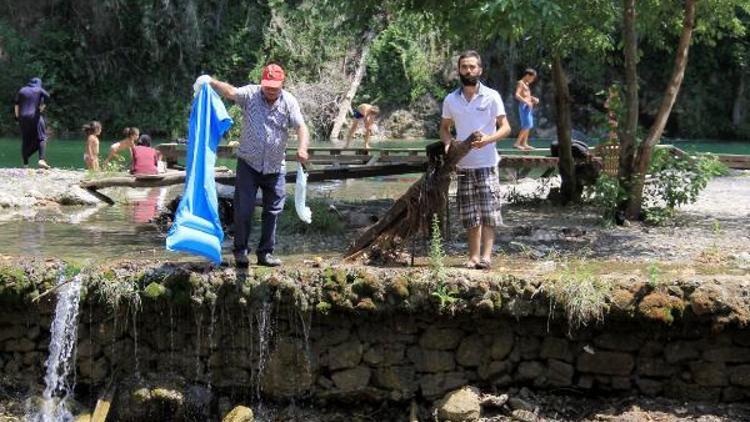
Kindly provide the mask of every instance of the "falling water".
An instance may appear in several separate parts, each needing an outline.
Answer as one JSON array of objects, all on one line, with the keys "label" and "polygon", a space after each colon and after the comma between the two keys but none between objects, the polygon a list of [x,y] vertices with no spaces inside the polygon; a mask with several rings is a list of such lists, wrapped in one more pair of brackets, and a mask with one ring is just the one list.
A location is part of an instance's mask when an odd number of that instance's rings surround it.
[{"label": "falling water", "polygon": [[49,355],[46,361],[45,389],[43,395],[43,403],[37,414],[30,419],[36,422],[67,422],[73,420],[73,416],[67,406],[66,401],[73,391],[75,384],[73,377],[75,358],[75,347],[77,340],[78,317],[81,285],[80,277],[76,276],[68,282],[62,275],[58,280],[58,298],[51,328],[51,335],[49,347]]},{"label": "falling water", "polygon": [[135,305],[132,310],[133,336],[134,334],[134,349],[135,373],[136,379],[141,380],[139,357],[138,344],[138,321],[137,317],[138,309]]},{"label": "falling water", "polygon": [[210,317],[208,333],[208,345],[207,374],[207,387],[209,391],[211,391],[212,385],[212,379],[213,375],[212,366],[210,363],[214,348],[215,315],[216,303],[216,298],[214,297],[210,304]]},{"label": "falling water", "polygon": [[169,360],[172,366],[171,369],[176,371],[177,364],[176,366],[174,351],[175,353],[174,330],[175,332],[174,315],[173,316],[174,311],[171,302],[169,304],[169,335],[170,347]]},{"label": "falling water", "polygon": [[271,309],[271,302],[264,301],[256,316],[258,333],[258,356],[257,367],[256,367],[254,384],[256,391],[256,398],[260,400],[261,381],[262,375],[265,368],[266,361],[269,353],[269,344],[273,331]]}]

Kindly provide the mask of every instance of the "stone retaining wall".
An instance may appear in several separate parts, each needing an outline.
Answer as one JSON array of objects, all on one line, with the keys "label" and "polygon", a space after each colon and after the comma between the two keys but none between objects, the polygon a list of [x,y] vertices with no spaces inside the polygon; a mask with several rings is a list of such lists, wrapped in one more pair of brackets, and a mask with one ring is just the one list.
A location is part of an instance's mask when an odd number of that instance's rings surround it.
[{"label": "stone retaining wall", "polygon": [[[219,299],[214,306],[174,306],[146,302],[137,313],[123,306],[115,317],[100,306],[85,302],[81,310],[77,356],[77,383],[102,386],[107,383],[114,369],[120,378],[132,375],[145,380],[178,378],[189,383],[236,389],[276,398],[304,398],[378,401],[383,400],[437,399],[450,390],[468,384],[484,387],[526,385],[541,389],[571,388],[599,393],[622,392],[711,401],[738,401],[750,397],[750,330],[730,327],[715,335],[706,324],[676,324],[672,326],[634,321],[616,321],[572,332],[545,318],[527,317],[516,320],[505,317],[396,314],[387,315],[303,313],[281,303],[249,304]],[[0,311],[0,366],[4,375],[38,383],[42,380],[48,345],[51,307],[43,306],[22,308],[6,307]]]},{"label": "stone retaining wall", "polygon": [[429,402],[462,385],[470,384],[490,391],[515,386],[596,394],[639,394],[712,401],[738,401],[750,398],[750,301],[748,280],[738,277],[649,282],[635,278],[600,281],[569,279],[526,280],[508,275],[448,270],[440,280],[427,269],[291,266],[287,269],[255,268],[245,272],[196,264],[121,262],[84,270],[58,261],[30,260],[0,262],[0,386],[41,386],[55,301],[53,285],[61,278],[77,277],[83,283],[77,347],[76,398],[94,399],[111,384],[119,390],[113,404],[118,420],[166,420],[160,415],[179,415],[192,402],[212,407],[212,414],[222,414],[221,403],[245,403],[262,398],[368,403],[421,401]]}]

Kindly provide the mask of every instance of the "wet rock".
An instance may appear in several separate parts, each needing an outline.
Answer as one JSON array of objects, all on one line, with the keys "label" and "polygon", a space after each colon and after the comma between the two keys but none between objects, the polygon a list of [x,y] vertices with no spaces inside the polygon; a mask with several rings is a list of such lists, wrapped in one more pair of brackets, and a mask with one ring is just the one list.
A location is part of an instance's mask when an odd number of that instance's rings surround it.
[{"label": "wet rock", "polygon": [[442,328],[430,326],[421,337],[419,342],[420,346],[426,349],[441,350],[452,350],[456,348],[461,340],[463,333],[460,329]]},{"label": "wet rock", "polygon": [[730,380],[733,385],[744,387],[750,387],[750,365],[740,365],[733,368],[730,376]]},{"label": "wet rock", "polygon": [[371,375],[371,371],[368,367],[362,366],[337,372],[332,375],[332,379],[336,387],[343,392],[353,392],[365,389],[369,384]]},{"label": "wet rock", "polygon": [[515,410],[534,411],[535,406],[530,402],[522,398],[518,397],[512,397],[508,399],[508,404],[511,409]]},{"label": "wet rock", "polygon": [[571,362],[573,361],[573,353],[567,340],[562,338],[552,337],[545,337],[541,346],[540,357],[547,359],[556,359]]},{"label": "wet rock", "polygon": [[437,412],[439,420],[443,421],[458,422],[462,422],[475,421],[479,419],[481,410],[479,389],[472,387],[465,387],[449,393],[437,404]]},{"label": "wet rock", "polygon": [[374,374],[373,383],[375,386],[399,393],[401,399],[412,398],[417,388],[416,372],[414,366],[391,366],[377,369]]},{"label": "wet rock", "polygon": [[461,342],[456,353],[456,362],[460,365],[466,367],[478,367],[481,363],[482,359],[485,354],[485,347],[481,337],[477,335],[473,335],[465,338]]},{"label": "wet rock", "polygon": [[701,401],[718,401],[721,393],[721,389],[717,387],[708,387],[687,383],[678,380],[674,380],[664,385],[664,394],[666,397]]},{"label": "wet rock", "polygon": [[552,386],[561,387],[571,386],[575,370],[572,365],[558,360],[551,359],[548,363],[547,374],[548,383]]},{"label": "wet rock", "polygon": [[700,355],[696,342],[691,342],[677,341],[679,342],[668,343],[664,349],[664,355],[667,362],[671,364],[697,359]]},{"label": "wet rock", "polygon": [[235,406],[222,420],[222,422],[254,422],[254,416],[253,412],[250,408],[243,406]]},{"label": "wet rock", "polygon": [[109,365],[105,357],[92,361],[88,359],[79,363],[78,371],[82,379],[86,380],[89,382],[98,383],[104,380],[108,373]]},{"label": "wet rock", "polygon": [[455,367],[455,362],[453,353],[447,351],[429,350],[424,350],[417,347],[413,347],[407,350],[408,357],[414,364],[418,371],[430,373],[452,371]]},{"label": "wet rock", "polygon": [[663,390],[663,383],[660,381],[644,378],[636,378],[636,384],[638,388],[644,395],[651,396],[656,396],[660,394]]},{"label": "wet rock", "polygon": [[542,420],[536,414],[531,411],[520,409],[511,411],[511,415],[514,421],[523,422],[538,422]]},{"label": "wet rock", "polygon": [[481,402],[481,406],[487,408],[494,408],[498,409],[503,407],[507,402],[509,400],[509,396],[507,394],[503,394],[498,396],[496,395],[486,394],[482,396]]},{"label": "wet rock", "polygon": [[519,365],[517,373],[517,379],[520,381],[531,381],[535,380],[539,377],[544,373],[544,366],[540,362],[534,361],[524,361]]},{"label": "wet rock", "polygon": [[507,374],[510,369],[510,364],[505,361],[492,361],[487,364],[482,364],[478,369],[477,373],[480,379],[484,380],[488,380],[493,379],[503,374]]},{"label": "wet rock", "polygon": [[262,380],[262,390],[271,397],[277,397],[281,398],[292,397],[308,390],[313,385],[312,368],[305,352],[305,346],[301,340],[285,337],[278,340],[276,347],[269,357]]},{"label": "wet rock", "polygon": [[352,368],[358,365],[361,361],[363,353],[363,345],[358,341],[354,340],[343,343],[331,349],[329,353],[328,365],[331,370],[335,370],[348,368]]},{"label": "wet rock", "polygon": [[16,339],[8,340],[4,343],[3,350],[10,352],[28,352],[32,351],[36,349],[36,343],[26,338]]},{"label": "wet rock", "polygon": [[722,363],[701,362],[697,362],[690,365],[693,379],[697,384],[704,386],[724,386],[728,385],[727,370],[726,366]]},{"label": "wet rock", "polygon": [[621,332],[606,332],[594,338],[594,344],[601,348],[618,351],[637,351],[641,347],[642,341],[639,335],[635,333]]},{"label": "wet rock", "polygon": [[463,372],[451,372],[447,373],[431,374],[421,375],[419,379],[420,388],[423,396],[429,399],[434,399],[451,390],[465,385],[467,381]]},{"label": "wet rock", "polygon": [[17,339],[23,337],[25,333],[25,331],[21,325],[13,325],[9,326],[3,326],[0,330],[0,342],[10,339]]},{"label": "wet rock", "polygon": [[638,375],[649,377],[668,377],[672,375],[675,369],[662,359],[648,358],[639,358],[636,371]]},{"label": "wet rock", "polygon": [[635,366],[633,356],[627,353],[607,352],[598,351],[594,354],[584,353],[580,354],[577,361],[577,369],[583,372],[607,375],[629,375]]},{"label": "wet rock", "polygon": [[750,362],[750,348],[732,347],[722,347],[706,350],[703,354],[703,358],[707,361],[714,362],[741,363]]},{"label": "wet rock", "polygon": [[491,349],[491,356],[493,360],[501,360],[505,358],[511,351],[513,347],[514,343],[514,338],[512,330],[508,326],[508,329],[503,330],[495,334],[493,338]]},{"label": "wet rock", "polygon": [[[211,404],[213,400],[213,394],[211,390],[201,385],[193,385],[188,388],[184,400],[184,409],[187,420],[209,420],[211,411]],[[152,392],[153,397],[157,398],[161,396],[175,400],[175,393],[169,390],[155,389]]]}]

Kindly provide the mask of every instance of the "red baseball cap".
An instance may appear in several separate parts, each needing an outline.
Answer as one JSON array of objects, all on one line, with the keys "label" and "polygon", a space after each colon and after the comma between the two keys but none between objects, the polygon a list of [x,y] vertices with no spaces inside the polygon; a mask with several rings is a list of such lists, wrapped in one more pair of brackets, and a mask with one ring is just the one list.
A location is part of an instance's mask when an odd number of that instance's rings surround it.
[{"label": "red baseball cap", "polygon": [[262,75],[261,86],[276,88],[281,87],[285,78],[285,74],[283,68],[276,64],[270,64],[263,68]]}]

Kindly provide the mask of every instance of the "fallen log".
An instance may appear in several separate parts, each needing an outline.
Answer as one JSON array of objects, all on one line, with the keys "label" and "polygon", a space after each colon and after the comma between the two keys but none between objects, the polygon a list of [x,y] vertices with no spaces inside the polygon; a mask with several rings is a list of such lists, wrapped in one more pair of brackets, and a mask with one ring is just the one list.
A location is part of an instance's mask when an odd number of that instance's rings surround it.
[{"label": "fallen log", "polygon": [[[155,175],[141,175],[137,176],[131,175],[127,175],[108,177],[81,181],[80,186],[85,189],[91,189],[96,190],[111,187],[130,187],[134,188],[145,187],[159,187],[180,184],[185,182],[186,175],[186,171],[171,171],[167,173]],[[215,173],[217,178],[233,175],[230,169],[216,169]]]},{"label": "fallen log", "polygon": [[379,221],[370,227],[354,242],[345,255],[345,259],[350,260],[360,257],[369,250],[390,251],[403,247],[406,240],[418,234],[429,234],[432,217],[435,213],[442,220],[443,215],[447,201],[447,194],[452,174],[457,164],[471,149],[472,141],[482,137],[479,133],[474,133],[464,142],[453,141],[447,153],[442,143],[427,145],[428,161],[427,169],[420,179],[411,186],[393,205]]}]

